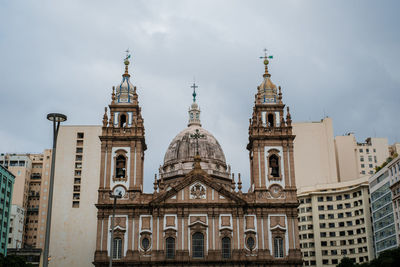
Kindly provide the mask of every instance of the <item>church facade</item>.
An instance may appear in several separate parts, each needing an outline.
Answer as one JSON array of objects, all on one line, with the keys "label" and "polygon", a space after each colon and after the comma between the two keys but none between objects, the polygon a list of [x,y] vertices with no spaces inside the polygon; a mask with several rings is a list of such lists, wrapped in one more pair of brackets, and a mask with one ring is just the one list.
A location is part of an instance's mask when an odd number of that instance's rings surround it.
[{"label": "church facade", "polygon": [[[136,89],[131,82],[128,70],[129,58],[125,59],[125,70],[121,84],[114,88],[109,109],[105,109],[101,137],[101,157],[97,207],[97,227],[96,248],[93,264],[98,267],[108,265],[111,256],[114,266],[206,266],[213,265],[236,266],[302,266],[299,244],[297,217],[297,201],[295,179],[293,149],[294,136],[292,132],[291,119],[288,107],[285,115],[281,89],[272,83],[268,69],[268,58],[264,57],[265,71],[262,82],[257,89],[253,111],[249,126],[249,141],[248,146],[250,165],[250,188],[248,192],[242,192],[241,176],[235,178],[226,162],[224,152],[215,137],[201,126],[200,113],[194,90],[192,104],[189,110],[189,125],[173,139],[168,148],[158,175],[154,179],[154,193],[143,193],[143,166],[146,148],[145,131]],[[120,194],[115,207],[115,220],[112,220],[114,200],[111,195]]]}]

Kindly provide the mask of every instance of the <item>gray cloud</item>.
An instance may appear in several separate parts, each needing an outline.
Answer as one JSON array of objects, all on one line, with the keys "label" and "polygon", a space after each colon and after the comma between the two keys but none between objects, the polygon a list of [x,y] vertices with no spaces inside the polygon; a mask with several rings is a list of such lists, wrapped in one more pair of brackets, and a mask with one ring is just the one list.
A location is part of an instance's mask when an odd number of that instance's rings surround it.
[{"label": "gray cloud", "polygon": [[353,130],[360,141],[369,136],[388,137],[390,143],[400,140],[398,119],[400,68],[398,3],[394,1],[379,3],[371,1],[279,1],[104,1],[3,1],[0,5],[0,110],[2,126],[0,130],[0,150],[6,152],[38,152],[51,145],[50,126],[44,117],[48,112],[59,111],[68,115],[70,125],[101,124],[103,109],[110,101],[111,87],[121,81],[123,52],[128,46],[133,52],[133,83],[137,85],[145,123],[148,147],[145,164],[145,189],[151,191],[153,177],[162,161],[170,141],[187,124],[187,109],[191,102],[191,84],[194,75],[199,86],[198,96],[203,126],[218,139],[234,172],[242,172],[246,188],[249,174],[248,155],[246,150],[248,119],[251,115],[256,87],[261,81],[263,66],[259,58],[266,46],[275,57],[270,64],[273,82],[282,85],[285,103],[291,106],[292,116],[295,121],[319,120],[325,115],[332,117],[336,136]]}]

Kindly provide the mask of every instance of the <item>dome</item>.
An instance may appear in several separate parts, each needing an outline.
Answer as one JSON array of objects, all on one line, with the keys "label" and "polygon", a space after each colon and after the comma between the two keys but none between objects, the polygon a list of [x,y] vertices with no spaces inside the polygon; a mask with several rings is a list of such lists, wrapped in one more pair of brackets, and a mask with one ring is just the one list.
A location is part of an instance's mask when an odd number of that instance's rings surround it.
[{"label": "dome", "polygon": [[[194,96],[192,105],[189,109],[189,120],[188,127],[179,133],[170,143],[164,157],[164,162],[159,171],[160,177],[165,179],[181,177],[193,170],[195,156],[197,151],[196,148],[198,144],[198,152],[201,159],[200,164],[201,168],[209,174],[214,177],[225,179],[229,179],[230,171],[227,166],[224,153],[220,145],[214,136],[209,132],[201,127],[200,116],[200,110],[195,100],[196,95],[194,91],[193,96]],[[198,138],[194,138],[194,134],[201,136]]]},{"label": "dome", "polygon": [[209,174],[221,178],[229,179],[229,174],[224,153],[220,145],[214,136],[209,132],[198,125],[191,125],[179,133],[170,143],[164,157],[164,163],[160,168],[160,176],[167,179],[178,176],[182,176],[190,172],[193,168],[194,162],[194,158],[196,154],[196,139],[191,136],[198,130],[201,137],[197,140],[199,153],[201,160],[200,164],[201,168]]},{"label": "dome", "polygon": [[128,56],[124,63],[125,65],[125,72],[122,76],[122,81],[120,85],[116,86],[116,102],[119,103],[133,103],[135,99],[135,88],[131,82],[130,81],[130,75],[128,72],[128,66],[130,62],[129,63]]},{"label": "dome", "polygon": [[260,85],[260,89],[275,89],[275,91],[277,87],[276,86],[274,83],[272,83],[271,79],[269,77],[265,77],[263,81]]},{"label": "dome", "polygon": [[195,133],[198,128],[199,132],[202,137],[198,139],[199,154],[202,160],[207,162],[212,161],[221,165],[226,166],[225,157],[222,149],[220,145],[213,135],[201,127],[197,125],[192,125],[182,131],[173,139],[168,148],[164,158],[164,165],[173,164],[177,162],[193,161],[194,157],[196,153],[196,140],[190,136]]}]

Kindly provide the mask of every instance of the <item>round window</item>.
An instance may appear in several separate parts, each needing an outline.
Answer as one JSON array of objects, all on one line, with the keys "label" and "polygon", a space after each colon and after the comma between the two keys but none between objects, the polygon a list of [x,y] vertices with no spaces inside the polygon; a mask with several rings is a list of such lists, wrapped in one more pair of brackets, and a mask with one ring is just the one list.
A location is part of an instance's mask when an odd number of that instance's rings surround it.
[{"label": "round window", "polygon": [[144,239],[143,237],[141,244],[142,242],[142,247],[145,251],[149,249],[150,244],[150,240],[149,239],[145,237]]},{"label": "round window", "polygon": [[255,241],[253,237],[251,236],[249,237],[248,237],[246,242],[247,246],[250,250],[253,250],[254,249]]}]

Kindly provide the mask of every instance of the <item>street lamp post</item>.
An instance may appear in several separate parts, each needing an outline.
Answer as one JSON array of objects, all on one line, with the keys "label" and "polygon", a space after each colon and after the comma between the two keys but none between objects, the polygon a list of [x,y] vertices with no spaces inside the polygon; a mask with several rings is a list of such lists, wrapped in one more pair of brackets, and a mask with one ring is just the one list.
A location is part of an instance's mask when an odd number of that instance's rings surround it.
[{"label": "street lamp post", "polygon": [[110,198],[112,198],[114,199],[113,206],[113,211],[111,223],[111,229],[110,248],[110,252],[109,263],[109,267],[112,267],[113,255],[113,248],[114,230],[115,212],[117,200],[117,198],[122,198],[123,193],[120,191],[118,191],[118,186],[116,191],[115,189],[113,193],[110,193]]},{"label": "street lamp post", "polygon": [[51,223],[52,203],[53,196],[54,176],[55,167],[56,147],[57,139],[60,123],[67,120],[67,116],[62,114],[56,113],[51,113],[47,115],[47,119],[53,122],[53,139],[52,160],[50,178],[48,198],[47,217],[46,223],[45,244],[43,256],[43,267],[48,267],[48,256],[49,252],[50,234]]}]

